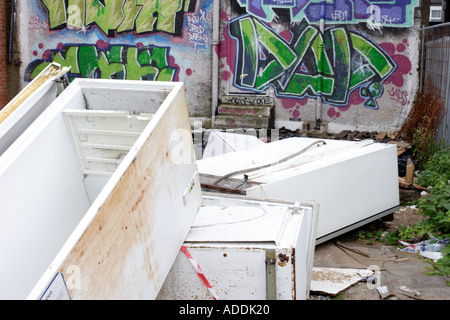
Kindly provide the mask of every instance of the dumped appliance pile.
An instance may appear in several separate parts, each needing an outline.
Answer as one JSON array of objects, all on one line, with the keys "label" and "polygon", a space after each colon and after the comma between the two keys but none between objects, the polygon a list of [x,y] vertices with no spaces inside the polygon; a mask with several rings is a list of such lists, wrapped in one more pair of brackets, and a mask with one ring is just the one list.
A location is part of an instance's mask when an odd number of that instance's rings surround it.
[{"label": "dumped appliance pile", "polygon": [[[1,265],[1,299],[308,299],[311,288],[316,245],[391,213],[399,208],[396,146],[365,141],[340,141],[294,137],[268,143],[236,136],[216,136],[220,149],[225,151],[196,161],[183,84],[162,82],[77,79],[57,94],[43,85],[25,99],[0,127],[1,139],[8,136],[9,146],[0,155],[0,179],[2,211],[0,218],[0,253],[10,263]],[[62,83],[63,75],[59,74],[44,83]],[[243,139],[244,144],[232,142],[228,139]],[[32,116],[32,110],[39,107],[39,111]]]}]

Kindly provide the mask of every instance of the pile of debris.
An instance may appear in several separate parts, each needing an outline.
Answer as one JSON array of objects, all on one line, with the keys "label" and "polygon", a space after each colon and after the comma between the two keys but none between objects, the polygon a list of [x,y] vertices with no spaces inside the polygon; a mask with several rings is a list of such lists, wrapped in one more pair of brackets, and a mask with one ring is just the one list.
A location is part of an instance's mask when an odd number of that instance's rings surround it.
[{"label": "pile of debris", "polygon": [[[372,139],[381,142],[387,139],[388,135],[388,133],[384,132],[379,133],[374,131],[369,131],[348,130],[344,130],[337,134],[334,138],[334,139],[341,140],[354,141],[358,141],[368,139]],[[392,136],[391,132],[388,136]]]}]

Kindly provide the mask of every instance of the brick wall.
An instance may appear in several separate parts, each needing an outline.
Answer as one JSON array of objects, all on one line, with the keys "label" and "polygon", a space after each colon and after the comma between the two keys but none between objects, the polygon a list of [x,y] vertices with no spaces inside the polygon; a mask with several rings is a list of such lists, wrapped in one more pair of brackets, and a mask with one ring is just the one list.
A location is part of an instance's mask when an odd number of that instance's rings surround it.
[{"label": "brick wall", "polygon": [[5,19],[5,1],[0,1],[0,110],[8,103],[7,92],[7,68],[6,64],[7,56],[6,30]]}]

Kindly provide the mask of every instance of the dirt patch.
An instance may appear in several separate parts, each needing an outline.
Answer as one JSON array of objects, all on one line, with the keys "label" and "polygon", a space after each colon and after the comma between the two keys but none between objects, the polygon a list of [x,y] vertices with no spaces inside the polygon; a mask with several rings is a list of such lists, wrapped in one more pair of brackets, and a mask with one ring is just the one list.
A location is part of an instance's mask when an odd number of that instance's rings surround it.
[{"label": "dirt patch", "polygon": [[[362,245],[372,241],[361,240],[359,236],[361,233],[369,231],[374,233],[379,230],[390,232],[394,231],[401,226],[412,226],[417,222],[422,221],[427,218],[418,213],[418,209],[413,206],[402,206],[401,208],[389,216],[375,221],[329,241],[334,242],[344,239],[347,241],[353,241]],[[369,287],[367,283],[360,281],[338,294],[334,296],[321,293],[317,293],[311,292],[310,297],[311,300],[380,300],[380,297],[377,291]],[[388,246],[387,244],[379,242],[381,243],[374,243],[372,247],[381,247],[390,252],[396,252],[397,250],[395,246]],[[416,255],[404,252],[403,256],[407,256],[408,259],[415,259],[420,260],[421,258]],[[392,296],[385,299],[397,300],[397,296]]]},{"label": "dirt patch", "polygon": [[414,224],[422,221],[426,219],[426,217],[418,213],[418,209],[414,206],[405,206],[396,211],[393,215],[393,219],[390,221],[382,220],[382,222],[385,227],[385,231],[392,232],[399,228],[397,227],[404,226],[414,226]]}]

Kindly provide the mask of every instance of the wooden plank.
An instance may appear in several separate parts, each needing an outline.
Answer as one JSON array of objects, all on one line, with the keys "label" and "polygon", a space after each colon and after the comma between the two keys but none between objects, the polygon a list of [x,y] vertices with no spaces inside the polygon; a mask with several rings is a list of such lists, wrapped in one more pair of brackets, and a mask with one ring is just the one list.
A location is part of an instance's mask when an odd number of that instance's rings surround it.
[{"label": "wooden plank", "polygon": [[382,132],[378,133],[375,137],[376,140],[379,141],[377,140],[382,140],[386,138],[387,136],[387,132]]},{"label": "wooden plank", "polygon": [[345,139],[347,136],[351,131],[349,130],[344,130],[342,131],[338,134],[337,134],[335,138],[341,140],[341,139]]}]

